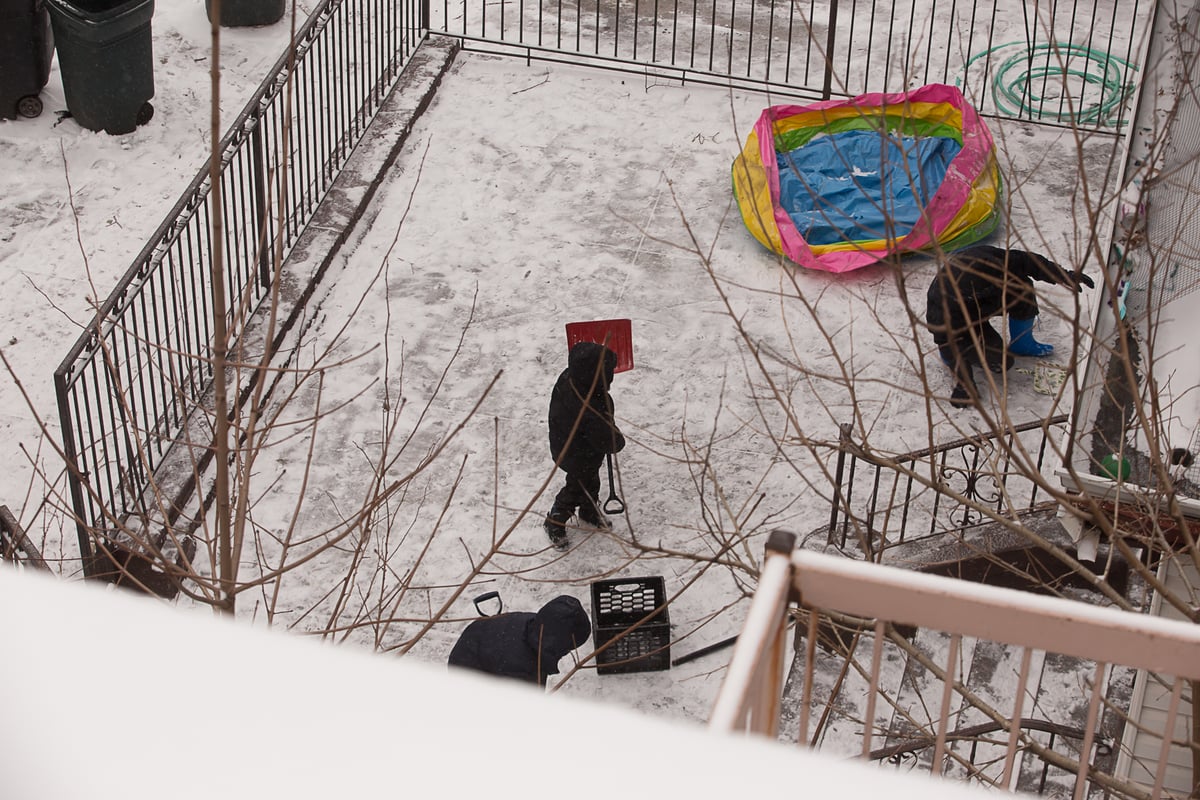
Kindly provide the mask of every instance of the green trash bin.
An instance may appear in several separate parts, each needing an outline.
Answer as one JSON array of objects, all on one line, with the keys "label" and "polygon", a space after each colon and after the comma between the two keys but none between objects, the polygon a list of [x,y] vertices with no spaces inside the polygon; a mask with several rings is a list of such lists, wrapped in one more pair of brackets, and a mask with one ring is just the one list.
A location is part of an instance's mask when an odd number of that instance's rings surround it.
[{"label": "green trash bin", "polygon": [[39,94],[47,83],[53,55],[53,41],[48,14],[41,0],[0,0],[0,119],[32,118],[42,114],[43,104]]},{"label": "green trash bin", "polygon": [[151,23],[154,7],[153,0],[47,0],[67,107],[74,119],[87,129],[115,134],[128,133],[150,120],[154,111],[149,101],[154,95]]},{"label": "green trash bin", "polygon": [[[220,9],[221,20],[219,24],[223,27],[249,27],[270,25],[279,21],[284,15],[286,8],[286,0],[221,0]],[[213,19],[212,10],[212,0],[205,0],[206,10],[210,23]]]}]

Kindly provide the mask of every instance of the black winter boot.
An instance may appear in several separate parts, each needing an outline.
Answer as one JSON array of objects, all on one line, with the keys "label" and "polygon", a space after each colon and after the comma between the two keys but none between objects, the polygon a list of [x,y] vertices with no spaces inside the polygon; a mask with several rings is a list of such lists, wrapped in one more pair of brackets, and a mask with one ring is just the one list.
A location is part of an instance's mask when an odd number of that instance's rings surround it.
[{"label": "black winter boot", "polygon": [[956,382],[950,396],[951,405],[957,408],[968,408],[973,406],[979,397],[979,391],[975,382],[973,368],[965,362],[960,364],[955,376]]},{"label": "black winter boot", "polygon": [[608,531],[612,530],[612,523],[610,519],[599,510],[593,507],[579,509],[579,518],[585,524],[600,531]]},{"label": "black winter boot", "polygon": [[569,546],[569,542],[566,530],[565,521],[560,521],[552,516],[547,516],[544,522],[544,528],[551,543],[556,549],[565,551]]}]

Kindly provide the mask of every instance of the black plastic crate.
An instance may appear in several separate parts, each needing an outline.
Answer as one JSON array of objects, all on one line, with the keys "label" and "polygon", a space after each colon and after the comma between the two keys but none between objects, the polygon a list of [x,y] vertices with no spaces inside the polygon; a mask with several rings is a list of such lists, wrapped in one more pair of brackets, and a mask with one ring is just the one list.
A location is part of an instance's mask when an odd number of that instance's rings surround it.
[{"label": "black plastic crate", "polygon": [[[610,579],[592,583],[592,615],[595,646],[598,650],[614,639],[618,640],[597,655],[597,671],[600,675],[664,670],[670,668],[670,626],[664,578],[652,577]],[[640,625],[636,624],[656,610],[653,617]],[[628,631],[635,624],[636,630]]]}]

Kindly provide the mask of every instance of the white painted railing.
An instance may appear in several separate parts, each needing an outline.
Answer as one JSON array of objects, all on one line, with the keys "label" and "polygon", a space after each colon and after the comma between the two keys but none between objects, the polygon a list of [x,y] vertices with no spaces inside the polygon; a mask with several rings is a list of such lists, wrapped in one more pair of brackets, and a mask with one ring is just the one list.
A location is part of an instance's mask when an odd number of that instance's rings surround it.
[{"label": "white painted railing", "polygon": [[[940,715],[935,707],[932,771],[939,775],[946,760],[955,692],[965,692],[957,674],[963,637],[1004,644],[1020,651],[1020,672],[1009,710],[996,720],[1008,734],[1000,778],[988,781],[1002,787],[1011,787],[1018,748],[1039,749],[1021,736],[1031,656],[1037,650],[1094,662],[1087,716],[1079,753],[1092,754],[1099,712],[1104,704],[1105,673],[1112,666],[1152,672],[1174,689],[1164,730],[1175,732],[1177,715],[1186,712],[1184,691],[1192,681],[1200,681],[1200,626],[1074,601],[930,575],[793,548],[796,537],[778,531],[771,536],[759,583],[709,722],[712,731],[744,731],[775,736],[778,730],[785,658],[784,636],[793,610],[808,627],[804,657],[797,742],[809,742],[809,710],[812,706],[814,657],[820,619],[832,613],[874,621],[874,638],[864,719],[873,723],[862,726],[861,754],[871,754],[882,650],[890,622],[949,634],[949,648],[942,668],[932,667],[942,685]],[[1162,742],[1157,762],[1147,770],[1155,784],[1141,788],[1089,769],[1089,757],[1075,760],[1060,754],[1038,752],[1054,760],[1056,767],[1075,773],[1074,797],[1081,798],[1089,781],[1120,796],[1162,797],[1173,737],[1158,732]]]}]

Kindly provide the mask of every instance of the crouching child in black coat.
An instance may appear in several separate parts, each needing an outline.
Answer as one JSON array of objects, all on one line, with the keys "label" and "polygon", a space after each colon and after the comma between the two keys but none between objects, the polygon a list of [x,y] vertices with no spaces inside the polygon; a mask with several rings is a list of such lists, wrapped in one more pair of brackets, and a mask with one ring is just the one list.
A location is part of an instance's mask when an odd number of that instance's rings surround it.
[{"label": "crouching child in black coat", "polygon": [[566,484],[558,493],[543,526],[554,547],[565,549],[568,544],[566,525],[577,512],[580,521],[595,528],[606,529],[611,525],[601,512],[598,499],[601,485],[600,468],[607,455],[621,451],[625,445],[625,439],[615,423],[613,403],[609,390],[618,360],[615,352],[599,343],[579,342],[570,349],[567,367],[560,375],[553,389],[548,416],[550,455],[566,474]]},{"label": "crouching child in black coat", "polygon": [[591,628],[588,616],[579,600],[569,595],[559,595],[535,613],[523,612],[501,614],[476,620],[465,628],[450,654],[448,662],[450,666],[470,669],[493,675],[545,685],[548,677],[559,673],[558,663],[561,658],[585,643],[590,636]]},{"label": "crouching child in black coat", "polygon": [[[1053,346],[1035,340],[1032,331],[1039,310],[1033,280],[1066,286],[1080,293],[1083,285],[1094,287],[1093,279],[1081,273],[1070,272],[1041,255],[1016,249],[1003,249],[991,246],[974,246],[950,254],[939,268],[927,292],[926,320],[942,359],[954,373],[956,384],[951,395],[951,403],[957,407],[968,407],[979,398],[972,367],[983,366],[997,373],[1013,367],[1013,356],[1046,357],[1054,351]],[[988,321],[993,316],[1008,315],[1009,339],[1006,350],[1004,339]]]}]

